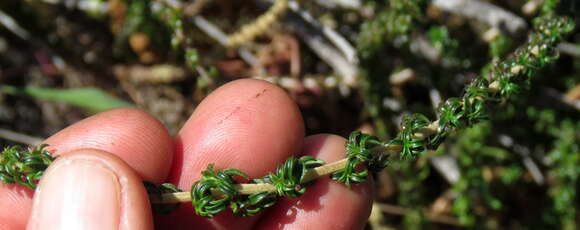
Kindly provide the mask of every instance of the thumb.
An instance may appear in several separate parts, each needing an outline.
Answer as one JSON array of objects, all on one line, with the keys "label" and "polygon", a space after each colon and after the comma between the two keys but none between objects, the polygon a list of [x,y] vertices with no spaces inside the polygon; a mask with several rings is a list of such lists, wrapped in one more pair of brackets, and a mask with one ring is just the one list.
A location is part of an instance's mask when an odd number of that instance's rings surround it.
[{"label": "thumb", "polygon": [[106,152],[90,149],[83,149],[58,156],[56,161],[52,163],[43,176],[35,193],[32,211],[28,224],[28,230],[45,229],[115,229],[122,230],[145,229],[153,229],[153,222],[147,194],[141,180],[126,163],[116,156]]}]

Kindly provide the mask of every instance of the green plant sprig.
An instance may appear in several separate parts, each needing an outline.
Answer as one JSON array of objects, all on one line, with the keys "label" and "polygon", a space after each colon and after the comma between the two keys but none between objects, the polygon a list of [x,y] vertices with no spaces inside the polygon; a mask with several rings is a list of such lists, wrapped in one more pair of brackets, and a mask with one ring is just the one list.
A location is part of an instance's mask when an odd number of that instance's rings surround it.
[{"label": "green plant sprig", "polygon": [[[388,166],[394,156],[398,154],[400,159],[409,160],[414,158],[427,149],[436,149],[452,131],[472,126],[477,123],[488,118],[486,111],[489,102],[497,102],[508,100],[526,86],[539,69],[555,61],[558,57],[558,52],[554,48],[565,35],[573,30],[574,26],[573,22],[567,18],[552,16],[542,16],[535,20],[535,32],[529,37],[529,41],[515,51],[513,57],[502,62],[496,63],[490,76],[479,77],[466,88],[462,98],[450,98],[440,105],[438,111],[440,119],[432,122],[426,116],[419,114],[408,116],[403,119],[402,129],[396,138],[388,142],[382,142],[376,137],[356,131],[351,134],[346,145],[347,158],[336,162],[319,166],[303,172],[300,182],[284,182],[295,185],[303,193],[305,184],[325,175],[329,175],[334,180],[344,183],[348,186],[365,181],[368,176],[368,170],[376,172]],[[170,203],[191,201],[194,207],[202,204],[206,200],[220,202],[219,208],[210,213],[197,213],[204,216],[211,217],[224,209],[228,204],[227,199],[234,213],[241,213],[237,209],[240,197],[258,194],[269,198],[266,206],[272,206],[276,196],[289,196],[278,192],[277,186],[266,180],[255,180],[247,184],[236,184],[232,176],[227,176],[229,191],[224,193],[223,189],[214,189],[210,192],[206,192],[204,197],[187,196],[205,187],[200,187],[198,182],[194,183],[191,192],[172,193],[164,194],[152,203]],[[294,170],[287,162],[278,168],[276,177],[281,177],[281,172]],[[207,169],[213,172],[213,167]],[[202,174],[206,175],[207,170]]]},{"label": "green plant sprig", "polygon": [[45,149],[48,145],[39,145],[39,146],[25,150],[17,146],[5,148],[0,156],[0,181],[1,181],[7,184],[16,184],[24,186],[34,190],[43,173],[49,165],[55,158]]},{"label": "green plant sprig", "polygon": [[[289,159],[274,172],[262,178],[252,180],[248,183],[239,184],[238,179],[248,179],[246,174],[236,169],[214,170],[214,165],[209,165],[207,170],[203,171],[201,180],[193,183],[191,191],[181,192],[173,185],[165,184],[158,187],[148,183],[146,187],[150,194],[150,199],[156,210],[171,211],[177,207],[174,203],[192,202],[197,214],[210,218],[229,208],[238,216],[251,216],[274,204],[280,196],[298,197],[305,193],[307,187],[315,179],[328,175],[334,180],[344,183],[348,186],[365,181],[369,175],[368,171],[377,172],[388,166],[395,156],[405,160],[413,159],[427,149],[436,149],[453,130],[469,127],[487,118],[486,108],[490,103],[508,100],[530,82],[532,76],[541,68],[554,61],[559,57],[555,47],[564,36],[573,30],[574,25],[570,19],[548,15],[535,19],[535,32],[530,35],[528,42],[516,50],[510,59],[496,63],[490,75],[479,77],[465,88],[465,92],[462,98],[450,98],[440,105],[438,111],[440,119],[432,122],[424,115],[416,114],[403,118],[402,129],[395,139],[388,142],[382,142],[376,137],[356,131],[351,134],[346,145],[347,158],[327,164],[320,160],[309,156]],[[15,147],[5,149],[0,159],[0,180],[6,183],[16,183],[33,188],[45,169],[54,158],[41,146],[26,152],[18,151]]]}]

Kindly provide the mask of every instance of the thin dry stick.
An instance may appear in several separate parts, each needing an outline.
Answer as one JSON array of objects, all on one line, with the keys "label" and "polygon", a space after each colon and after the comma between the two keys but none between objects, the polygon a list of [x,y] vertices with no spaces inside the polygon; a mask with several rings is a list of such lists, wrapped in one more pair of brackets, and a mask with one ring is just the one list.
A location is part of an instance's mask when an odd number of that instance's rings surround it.
[{"label": "thin dry stick", "polygon": [[0,10],[0,26],[4,27],[11,32],[19,37],[19,38],[32,44],[33,47],[43,50],[50,54],[51,61],[53,62],[55,67],[61,72],[66,67],[64,59],[60,56],[46,44],[42,41],[30,35],[30,33],[20,26],[17,21],[12,18],[11,16]]},{"label": "thin dry stick", "polygon": [[289,1],[288,5],[291,10],[315,28],[319,29],[325,36],[345,57],[348,61],[354,64],[358,63],[357,51],[348,41],[348,40],[331,28],[325,25],[314,18],[309,12],[304,9],[300,8],[296,1]]},{"label": "thin dry stick", "polygon": [[43,139],[41,138],[30,136],[12,131],[10,130],[0,128],[0,138],[20,143],[28,145],[33,146],[39,145],[42,141]]},{"label": "thin dry stick", "polygon": [[288,0],[277,0],[270,8],[266,13],[262,15],[253,22],[251,24],[243,26],[239,31],[232,34],[228,36],[228,40],[227,45],[231,47],[236,47],[248,42],[267,31],[288,8]]},{"label": "thin dry stick", "polygon": [[285,22],[305,43],[315,54],[332,68],[341,78],[341,83],[347,86],[353,87],[357,85],[357,80],[358,70],[356,64],[348,60],[348,58],[328,39],[323,30],[308,22],[307,18],[303,18],[304,15],[299,14],[292,11],[293,12],[288,12]]},{"label": "thin dry stick", "polygon": [[437,7],[446,11],[462,15],[466,17],[475,19],[479,21],[484,22],[494,27],[504,30],[510,34],[516,35],[526,29],[527,25],[524,19],[502,8],[487,2],[478,0],[435,0],[431,3]]},{"label": "thin dry stick", "polygon": [[[304,9],[300,8],[296,1],[288,1],[288,8],[292,10],[289,11],[284,19],[284,23],[299,36],[312,51],[332,68],[340,77],[340,85],[352,87],[357,86],[358,66],[357,68],[358,59],[356,49],[341,35],[327,26],[325,26]],[[277,4],[277,1],[271,0],[261,0],[257,3]]]},{"label": "thin dry stick", "polygon": [[320,5],[327,8],[332,9],[340,7],[342,8],[360,10],[363,4],[362,4],[361,0],[316,0],[315,2]]},{"label": "thin dry stick", "polygon": [[[192,19],[195,25],[209,36],[217,41],[223,46],[228,46],[228,39],[227,35],[216,26],[211,23],[202,16],[193,16]],[[237,48],[238,53],[242,59],[248,63],[253,66],[259,66],[259,62],[255,56],[248,50],[242,47]]]},{"label": "thin dry stick", "polygon": [[565,54],[575,57],[580,57],[580,45],[566,42],[561,42],[557,47],[559,51]]}]

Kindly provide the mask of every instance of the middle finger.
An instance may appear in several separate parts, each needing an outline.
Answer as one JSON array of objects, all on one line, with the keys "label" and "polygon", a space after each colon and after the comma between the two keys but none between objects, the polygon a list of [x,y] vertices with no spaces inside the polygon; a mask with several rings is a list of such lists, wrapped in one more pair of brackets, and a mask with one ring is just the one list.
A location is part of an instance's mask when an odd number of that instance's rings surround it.
[{"label": "middle finger", "polygon": [[[267,172],[274,171],[276,166],[284,161],[288,157],[301,150],[304,136],[303,120],[296,105],[290,97],[280,88],[264,81],[246,79],[232,82],[223,86],[207,97],[198,107],[177,136],[174,163],[169,182],[174,183],[181,189],[186,191],[191,189],[193,182],[199,179],[202,171],[206,169],[207,165],[213,163],[216,169],[235,168],[244,172],[251,178],[263,177]],[[226,228],[247,229],[255,222],[256,218],[235,218],[229,213],[222,213],[213,218],[208,220],[195,214],[191,203],[185,204],[177,211],[169,215],[158,215],[157,226],[169,229],[189,229],[193,226],[211,229],[222,229]]]}]

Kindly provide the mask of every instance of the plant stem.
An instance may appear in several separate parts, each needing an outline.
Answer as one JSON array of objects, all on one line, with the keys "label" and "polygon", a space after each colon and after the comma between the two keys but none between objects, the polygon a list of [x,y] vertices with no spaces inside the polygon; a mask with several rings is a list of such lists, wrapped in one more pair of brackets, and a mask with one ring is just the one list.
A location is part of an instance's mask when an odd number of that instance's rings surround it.
[{"label": "plant stem", "polygon": [[[323,165],[312,169],[307,172],[302,182],[304,183],[312,181],[323,176],[329,175],[346,167],[348,161],[346,157],[341,160]],[[186,202],[191,202],[191,195],[189,191],[185,192],[165,193],[160,196],[154,196],[150,197],[152,203],[157,204],[166,204]],[[248,195],[263,192],[275,192],[276,188],[274,185],[266,183],[259,183],[257,184],[239,184],[235,185],[237,192],[242,195]],[[413,134],[413,137],[423,139],[435,134],[438,132],[439,119],[429,125]],[[385,144],[372,152],[381,154],[385,151],[392,153],[399,153],[403,147],[399,145],[393,145]],[[490,83],[488,87],[492,92],[497,92],[499,89],[499,82],[495,81]],[[220,192],[216,191],[211,192],[216,197],[220,197],[224,195]],[[520,71],[520,69],[515,67],[510,71],[515,72]]]},{"label": "plant stem", "polygon": [[[331,174],[345,167],[348,161],[345,157],[344,159],[315,168],[308,171],[303,182],[308,182],[316,179],[322,176]],[[248,195],[260,192],[273,192],[277,190],[274,185],[266,183],[260,183],[258,184],[240,184],[234,185],[238,193],[244,195]],[[176,193],[166,193],[161,195],[161,197],[151,197],[151,202],[154,203],[164,204],[173,203],[187,202],[191,201],[191,197],[190,192],[178,192]],[[218,197],[224,195],[219,192],[214,190],[213,195]]]}]

